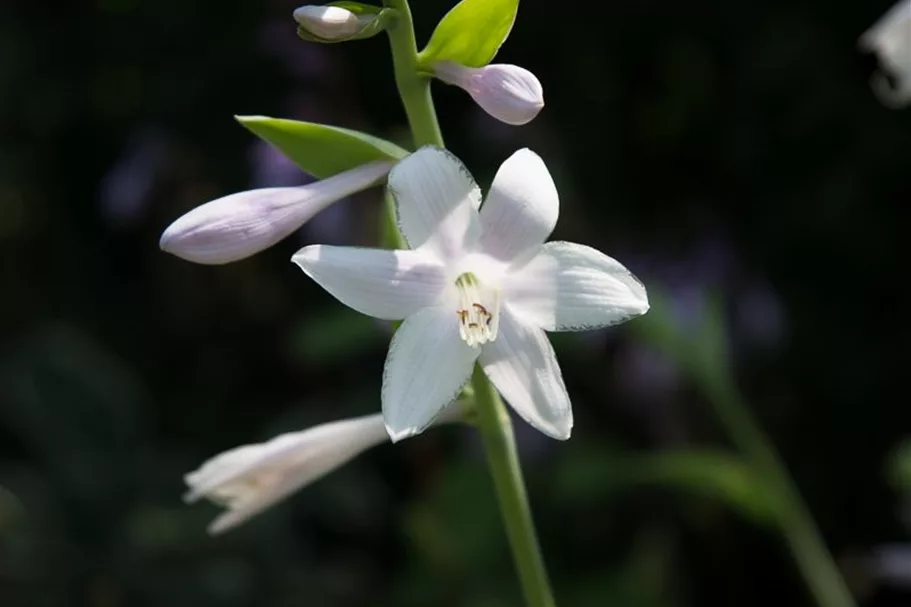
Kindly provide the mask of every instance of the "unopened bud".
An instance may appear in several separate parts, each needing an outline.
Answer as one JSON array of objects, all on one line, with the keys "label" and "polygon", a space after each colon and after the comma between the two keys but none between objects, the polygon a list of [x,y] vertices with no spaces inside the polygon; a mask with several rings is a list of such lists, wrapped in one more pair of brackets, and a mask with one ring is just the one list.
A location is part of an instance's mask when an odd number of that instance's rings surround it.
[{"label": "unopened bud", "polygon": [[336,6],[324,6],[308,5],[297,8],[293,13],[293,17],[303,29],[317,37],[327,40],[338,40],[355,35],[363,25],[360,19],[350,10]]},{"label": "unopened bud", "polygon": [[306,186],[255,189],[229,195],[204,204],[179,218],[166,229],[160,240],[160,248],[186,260],[201,264],[218,265],[243,259],[270,247],[294,232],[317,213],[339,200],[375,184],[388,173],[393,165],[392,161],[375,161]]},{"label": "unopened bud", "polygon": [[[872,83],[875,91],[883,102],[891,107],[900,107],[911,103],[911,0],[902,0],[891,9],[860,38],[859,43],[862,49],[877,53],[881,69],[886,73],[879,73],[874,76]],[[889,77],[893,78],[893,84],[889,83]]]},{"label": "unopened bud", "polygon": [[234,527],[351,460],[363,451],[388,440],[381,414],[326,423],[303,431],[283,434],[263,443],[246,445],[221,453],[184,477],[189,490],[184,497],[185,501],[191,502],[206,497],[224,506],[228,509],[211,523],[209,533],[219,533]]},{"label": "unopened bud", "polygon": [[531,121],[540,111],[544,105],[542,84],[533,73],[518,66],[507,64],[491,64],[481,68],[471,68],[453,62],[445,61],[436,63],[433,68],[436,76],[444,82],[458,86],[466,90],[484,111],[502,122],[513,125],[522,125]]}]

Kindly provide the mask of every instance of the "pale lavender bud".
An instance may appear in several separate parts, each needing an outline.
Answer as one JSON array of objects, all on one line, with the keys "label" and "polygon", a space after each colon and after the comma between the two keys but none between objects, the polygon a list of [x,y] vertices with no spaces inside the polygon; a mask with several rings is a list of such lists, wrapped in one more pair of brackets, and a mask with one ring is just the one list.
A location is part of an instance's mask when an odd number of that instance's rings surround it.
[{"label": "pale lavender bud", "polygon": [[294,232],[317,213],[339,200],[374,185],[384,178],[394,164],[390,161],[376,161],[355,168],[326,179],[303,186],[255,189],[226,196],[202,205],[179,218],[166,229],[160,240],[160,248],[186,260],[201,264],[218,265],[243,259],[270,247]]},{"label": "pale lavender bud", "polygon": [[308,5],[300,7],[293,12],[293,17],[304,30],[324,40],[336,40],[350,37],[357,33],[363,25],[360,19],[350,10],[336,6],[322,6]]},{"label": "pale lavender bud", "polygon": [[222,532],[241,523],[344,464],[369,448],[389,440],[381,414],[377,414],[324,424],[302,431],[283,434],[266,442],[241,446],[222,453],[206,461],[195,471],[184,475],[189,489],[184,498],[188,503],[202,498],[207,498],[226,507],[227,511],[214,520],[208,530],[213,534]]},{"label": "pale lavender bud", "polygon": [[[183,498],[189,504],[205,497],[227,509],[211,523],[208,531],[214,535],[238,525],[348,462],[366,450],[390,440],[382,414],[376,414],[326,423],[301,431],[282,434],[266,442],[246,445],[223,452],[207,460],[196,470],[185,475],[184,479],[189,489]],[[450,423],[463,419],[463,407],[459,401],[454,401],[435,419],[435,424]]]},{"label": "pale lavender bud", "polygon": [[911,0],[902,0],[891,9],[859,39],[859,45],[865,50],[875,52],[884,71],[894,79],[894,86],[889,84],[887,77],[881,73],[877,73],[872,80],[874,90],[885,104],[891,107],[900,107],[911,103]]},{"label": "pale lavender bud", "polygon": [[542,84],[533,73],[518,66],[507,64],[493,64],[480,68],[472,68],[449,61],[437,62],[433,67],[436,76],[444,82],[458,86],[466,90],[484,111],[502,122],[513,125],[522,125],[531,121],[540,111],[544,105]]}]

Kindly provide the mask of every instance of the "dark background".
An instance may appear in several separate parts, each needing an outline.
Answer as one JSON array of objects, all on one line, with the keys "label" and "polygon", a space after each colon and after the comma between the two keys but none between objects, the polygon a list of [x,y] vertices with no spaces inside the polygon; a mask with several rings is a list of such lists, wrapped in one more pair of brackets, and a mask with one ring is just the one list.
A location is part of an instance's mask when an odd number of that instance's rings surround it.
[{"label": "dark background", "polygon": [[[234,531],[212,539],[204,531],[216,508],[182,505],[182,475],[221,450],[333,419],[376,412],[388,334],[383,327],[341,306],[288,262],[304,242],[374,243],[380,194],[374,190],[332,207],[279,247],[223,268],[193,265],[158,251],[158,236],[178,215],[207,200],[250,187],[303,183],[306,177],[233,121],[233,114],[261,114],[337,124],[408,142],[384,38],[322,47],[297,40],[289,1],[96,0],[53,3],[6,0],[0,8],[0,600],[2,607],[429,605],[496,607],[521,603],[479,441],[469,429],[443,428],[397,445],[380,447]],[[905,328],[897,296],[908,270],[898,261],[906,228],[899,209],[911,199],[911,110],[888,110],[867,85],[877,61],[857,51],[856,38],[892,5],[887,1],[745,1],[549,2],[525,0],[498,61],[520,64],[540,76],[548,105],[532,124],[519,128],[498,124],[457,88],[433,85],[447,143],[484,185],[512,151],[528,145],[547,161],[561,193],[562,214],[554,237],[593,245],[620,259],[671,304],[616,330],[554,337],[577,419],[573,439],[561,444],[516,423],[533,507],[559,605],[644,607],[812,605],[785,545],[764,511],[765,490],[744,476],[691,365],[658,346],[650,327],[665,313],[677,335],[698,338],[705,321],[723,326],[727,350],[703,366],[732,372],[743,395],[781,452],[839,564],[863,606],[908,605],[911,558],[894,562],[888,580],[879,566],[883,546],[909,542],[900,489],[888,475],[890,455],[911,427],[905,390]],[[451,4],[448,0],[416,0],[419,44]],[[708,450],[712,457],[690,460],[672,450]],[[723,314],[710,314],[711,295],[722,295]]]}]

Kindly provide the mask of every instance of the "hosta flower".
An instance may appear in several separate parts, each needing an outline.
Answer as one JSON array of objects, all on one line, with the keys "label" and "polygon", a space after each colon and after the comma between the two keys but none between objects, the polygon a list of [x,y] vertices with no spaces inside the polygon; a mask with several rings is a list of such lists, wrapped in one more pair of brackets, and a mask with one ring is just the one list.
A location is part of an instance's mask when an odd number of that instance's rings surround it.
[{"label": "hosta flower", "polygon": [[544,331],[574,331],[614,325],[647,312],[646,290],[622,264],[590,247],[566,242],[545,242],[558,218],[558,193],[543,161],[528,149],[518,151],[501,166],[482,207],[480,189],[460,161],[441,148],[425,147],[399,162],[389,175],[389,189],[395,200],[400,230],[413,250],[387,250],[309,245],[294,255],[293,261],[337,299],[361,313],[383,319],[405,319],[393,338],[386,361],[382,390],[383,413],[387,429],[394,442],[422,431],[467,382],[476,360],[508,403],[530,424],[554,438],[569,438],[573,421],[570,403],[555,355]]},{"label": "hosta flower", "polygon": [[393,163],[388,161],[375,161],[304,186],[255,189],[229,195],[202,205],[185,214],[170,225],[161,236],[159,248],[186,260],[202,264],[223,264],[243,259],[274,245],[297,230],[317,213],[335,202],[378,183],[387,175]]},{"label": "hosta flower", "polygon": [[199,469],[186,475],[184,480],[190,489],[184,498],[188,503],[202,498],[207,498],[226,507],[227,511],[215,519],[209,527],[210,534],[222,532],[241,523],[347,462],[365,450],[389,439],[381,415],[373,415],[324,424],[302,431],[283,434],[267,442],[242,446],[222,453],[205,462]]},{"label": "hosta flower", "polygon": [[[282,434],[266,442],[241,446],[221,453],[203,463],[198,469],[185,475],[185,481],[189,489],[183,499],[190,504],[204,497],[223,506],[228,510],[209,525],[209,533],[220,533],[238,525],[346,463],[364,451],[389,439],[381,414],[376,414],[318,425],[303,431]],[[462,404],[454,401],[446,406],[436,421],[443,423],[454,422],[462,419]]]},{"label": "hosta flower", "polygon": [[349,10],[338,6],[322,6],[309,5],[300,7],[293,12],[293,17],[300,26],[312,34],[326,40],[335,40],[352,36],[358,32],[363,25],[357,16]]},{"label": "hosta flower", "polygon": [[911,0],[902,0],[891,9],[860,38],[860,46],[866,50],[875,52],[878,56],[880,64],[885,73],[893,79],[894,84],[890,84],[887,76],[881,73],[876,74],[872,82],[875,91],[884,103],[894,107],[899,107],[911,103]]},{"label": "hosta flower", "polygon": [[490,115],[505,123],[512,125],[523,125],[535,118],[544,105],[542,84],[533,73],[518,66],[507,64],[492,64],[479,68],[473,68],[448,61],[443,61],[435,64],[433,68],[436,77],[449,84],[458,86],[467,91],[479,106]]}]

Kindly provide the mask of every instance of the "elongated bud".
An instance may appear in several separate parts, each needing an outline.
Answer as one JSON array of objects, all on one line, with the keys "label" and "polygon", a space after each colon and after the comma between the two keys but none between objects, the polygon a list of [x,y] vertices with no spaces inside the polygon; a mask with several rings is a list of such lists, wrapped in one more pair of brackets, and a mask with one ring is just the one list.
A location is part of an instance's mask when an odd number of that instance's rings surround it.
[{"label": "elongated bud", "polygon": [[467,91],[483,110],[492,116],[505,123],[513,125],[522,125],[531,121],[540,111],[544,105],[542,85],[535,75],[526,69],[511,64],[493,64],[480,68],[471,68],[453,62],[446,61],[436,63],[433,68],[436,76],[444,82],[458,86]]},{"label": "elongated bud", "polygon": [[160,248],[183,259],[201,264],[218,265],[243,259],[270,247],[294,232],[317,213],[339,200],[378,183],[391,169],[393,161],[375,161],[306,186],[256,189],[229,195],[202,205],[179,218],[166,229],[160,240]]},{"label": "elongated bud", "polygon": [[[367,449],[389,440],[382,413],[323,424],[301,431],[282,434],[266,442],[241,446],[221,453],[203,463],[198,469],[185,475],[184,479],[189,489],[183,498],[188,504],[205,497],[223,506],[228,510],[212,521],[208,531],[213,534],[225,531],[245,521],[346,463]],[[452,403],[441,413],[436,423],[454,422],[462,418],[462,405],[457,401]]]},{"label": "elongated bud", "polygon": [[207,461],[199,469],[184,476],[189,489],[184,498],[188,503],[205,497],[225,506],[228,510],[213,521],[209,528],[211,534],[222,532],[244,521],[347,462],[365,450],[388,440],[382,416],[378,414],[319,425],[303,431],[283,434],[266,442],[242,446],[222,453]]},{"label": "elongated bud", "polygon": [[[911,0],[902,0],[891,9],[860,38],[859,44],[862,49],[876,53],[883,72],[875,75],[872,81],[873,88],[884,104],[896,108],[911,104]],[[888,76],[893,78],[895,84],[890,84]]]}]

